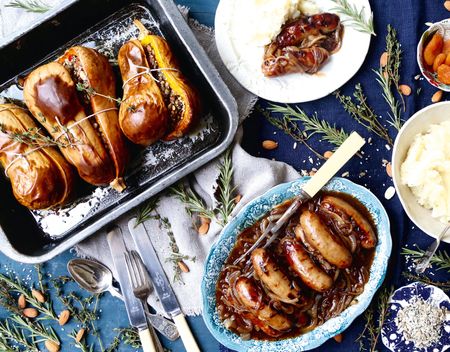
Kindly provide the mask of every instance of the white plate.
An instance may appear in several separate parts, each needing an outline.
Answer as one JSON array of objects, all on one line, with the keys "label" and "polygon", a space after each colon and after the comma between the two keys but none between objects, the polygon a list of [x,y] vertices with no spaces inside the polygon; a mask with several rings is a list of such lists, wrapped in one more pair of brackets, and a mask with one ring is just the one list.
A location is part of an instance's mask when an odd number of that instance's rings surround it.
[{"label": "white plate", "polygon": [[[424,232],[434,238],[445,228],[445,224],[436,219],[431,216],[431,211],[421,206],[417,201],[417,199],[408,186],[401,183],[400,168],[415,137],[419,134],[426,133],[429,129],[430,125],[450,120],[450,102],[440,102],[442,103],[433,104],[415,113],[404,125],[397,136],[394,145],[392,157],[393,181],[398,195],[404,209],[410,219]],[[443,240],[450,244],[450,236],[447,235]]]},{"label": "white plate", "polygon": [[[239,21],[244,21],[245,17],[249,18],[253,14],[242,14],[242,0],[221,0],[218,6],[215,18],[215,34],[218,51],[225,65],[235,78],[249,91],[265,99],[277,102],[288,103],[300,103],[319,99],[338,89],[354,76],[364,62],[370,44],[371,34],[363,33],[357,31],[349,25],[344,23],[344,31],[342,47],[337,53],[333,54],[319,72],[313,75],[296,73],[274,78],[264,77],[261,68],[264,50],[262,46],[250,46],[244,38],[241,26],[235,24]],[[363,8],[367,19],[372,11],[368,0],[349,0],[349,3],[354,4],[359,9]],[[315,0],[318,6],[322,12],[330,11],[336,4],[329,0]],[[346,16],[341,15],[341,20],[345,20]]]}]

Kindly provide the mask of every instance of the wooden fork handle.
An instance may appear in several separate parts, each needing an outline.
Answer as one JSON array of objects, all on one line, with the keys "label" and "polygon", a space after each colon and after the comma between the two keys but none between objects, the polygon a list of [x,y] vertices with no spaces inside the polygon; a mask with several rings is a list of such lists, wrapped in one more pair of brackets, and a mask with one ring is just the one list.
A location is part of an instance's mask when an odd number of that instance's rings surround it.
[{"label": "wooden fork handle", "polygon": [[183,314],[179,314],[179,315],[173,317],[174,322],[178,329],[181,338],[185,348],[187,352],[200,352],[200,350],[187,322]]},{"label": "wooden fork handle", "polygon": [[143,351],[146,352],[158,352],[155,345],[153,340],[149,329],[148,328],[143,330],[139,330],[139,335],[142,345]]}]

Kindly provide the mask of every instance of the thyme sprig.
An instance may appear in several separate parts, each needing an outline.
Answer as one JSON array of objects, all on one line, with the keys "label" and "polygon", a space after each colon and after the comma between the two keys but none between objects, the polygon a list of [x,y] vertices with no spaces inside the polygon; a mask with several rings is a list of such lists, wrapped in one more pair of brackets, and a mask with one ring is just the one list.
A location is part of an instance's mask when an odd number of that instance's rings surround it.
[{"label": "thyme sprig", "polygon": [[382,327],[388,316],[389,312],[389,300],[394,290],[393,286],[389,288],[384,288],[380,293],[378,299],[371,304],[364,314],[366,322],[363,330],[357,339],[360,345],[360,350],[372,352],[376,351],[377,344],[380,338]]},{"label": "thyme sprig", "polygon": [[369,18],[366,18],[364,11],[364,6],[359,11],[356,6],[349,3],[348,0],[332,0],[337,5],[329,11],[350,17],[342,22],[347,22],[358,31],[368,33],[372,35],[377,36],[374,30],[373,17],[373,13],[370,14]]},{"label": "thyme sprig", "polygon": [[352,100],[352,97],[343,95],[338,90],[334,94],[345,110],[349,113],[352,118],[362,125],[368,130],[374,133],[385,140],[388,144],[392,146],[393,142],[386,128],[382,125],[374,111],[367,103],[367,99],[363,91],[361,84],[356,84],[353,96],[355,98],[356,102]]},{"label": "thyme sprig", "polygon": [[93,88],[89,85],[78,82],[76,85],[76,88],[78,91],[86,93],[89,97],[92,96],[99,96],[107,99],[114,102],[118,105],[122,104],[122,99],[118,98],[117,98],[99,93]]},{"label": "thyme sprig", "polygon": [[[450,255],[445,251],[437,251],[430,261],[431,264],[436,266],[438,270],[443,269],[450,273]],[[415,261],[421,259],[426,253],[426,251],[419,248],[416,250],[404,247],[401,252],[402,255],[406,255],[411,257]]]},{"label": "thyme sprig", "polygon": [[302,131],[297,123],[292,120],[289,116],[283,115],[281,119],[277,118],[273,116],[266,110],[257,105],[256,108],[267,120],[270,123],[275,127],[279,129],[292,138],[296,141],[301,143],[305,146],[317,157],[321,159],[325,159],[322,155],[309,145],[308,141],[308,135]]},{"label": "thyme sprig", "polygon": [[42,1],[38,0],[14,0],[5,5],[5,7],[8,7],[22,9],[28,12],[40,13],[44,13],[50,10],[51,6],[48,4]]},{"label": "thyme sprig", "polygon": [[428,285],[432,285],[440,288],[445,291],[450,292],[450,281],[436,281],[432,280],[426,276],[422,275],[415,275],[411,273],[407,272],[403,272],[402,274],[407,280],[412,281],[419,281],[424,283]]},{"label": "thyme sprig", "polygon": [[138,331],[136,329],[127,327],[128,328],[115,328],[114,331],[118,332],[118,337],[120,338],[122,342],[132,347],[137,349],[142,347]]},{"label": "thyme sprig", "polygon": [[326,121],[318,118],[317,113],[315,113],[310,116],[306,114],[303,110],[297,107],[295,109],[288,105],[284,106],[273,104],[271,104],[268,109],[273,112],[282,114],[284,118],[293,123],[301,122],[303,126],[303,131],[310,137],[317,134],[322,136],[322,140],[326,141],[334,145],[336,150],[350,135],[342,129],[344,128],[337,128],[334,124],[332,125]]},{"label": "thyme sprig", "polygon": [[[386,43],[387,63],[384,67],[380,65],[379,70],[373,70],[377,76],[377,80],[383,91],[383,97],[388,104],[390,109],[388,123],[399,131],[402,127],[403,121],[401,117],[401,105],[403,105],[403,110],[406,109],[404,100],[400,88],[400,77],[399,70],[401,65],[402,53],[401,47],[397,37],[397,31],[390,25],[388,25],[387,30]],[[400,98],[402,103],[397,100],[393,92],[394,88]]]}]

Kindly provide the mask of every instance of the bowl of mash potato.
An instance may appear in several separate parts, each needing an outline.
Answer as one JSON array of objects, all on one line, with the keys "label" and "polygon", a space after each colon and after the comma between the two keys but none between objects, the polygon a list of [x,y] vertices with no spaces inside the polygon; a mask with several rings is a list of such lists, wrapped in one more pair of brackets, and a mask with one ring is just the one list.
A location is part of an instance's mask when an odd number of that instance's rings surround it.
[{"label": "bowl of mash potato", "polygon": [[[393,170],[393,181],[400,200],[409,218],[423,231],[432,237],[436,237],[450,221],[450,102],[443,102],[426,107],[419,111],[410,118],[401,129],[395,141],[392,158]],[[450,237],[446,236],[443,240],[450,243]]]}]

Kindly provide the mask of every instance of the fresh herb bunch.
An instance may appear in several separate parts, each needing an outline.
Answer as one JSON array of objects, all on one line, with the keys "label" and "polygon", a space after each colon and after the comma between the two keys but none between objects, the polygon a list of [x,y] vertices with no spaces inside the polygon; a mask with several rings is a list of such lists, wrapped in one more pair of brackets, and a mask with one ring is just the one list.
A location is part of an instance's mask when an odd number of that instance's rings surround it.
[{"label": "fresh herb bunch", "polygon": [[[443,269],[450,273],[450,255],[445,251],[440,251],[435,253],[435,255],[431,258],[430,263],[436,266],[438,270]],[[404,255],[410,256],[413,260],[417,260],[423,257],[426,253],[426,251],[421,249],[417,248],[417,250],[411,249],[404,247],[402,250],[401,254]]]},{"label": "fresh herb bunch", "polygon": [[394,287],[387,288],[385,287],[380,293],[377,300],[371,304],[364,314],[366,322],[363,330],[357,339],[360,345],[360,350],[363,351],[375,352],[377,349],[377,345],[379,341],[383,325],[387,318],[389,313],[389,301],[390,297],[394,291]]},{"label": "fresh herb bunch", "polygon": [[28,12],[40,13],[44,13],[50,10],[51,6],[44,2],[39,0],[14,0],[5,5],[7,7],[22,9]]},{"label": "fresh herb bunch", "polygon": [[360,10],[354,5],[350,4],[348,0],[331,0],[337,5],[329,11],[335,12],[341,15],[344,15],[350,18],[342,22],[347,22],[354,28],[358,31],[368,33],[372,35],[376,36],[374,28],[373,17],[373,13],[370,14],[369,18],[366,18],[364,11],[364,6]]},{"label": "fresh herb bunch", "polygon": [[303,126],[303,131],[308,137],[308,138],[316,134],[322,136],[322,140],[326,141],[334,145],[336,150],[349,136],[349,134],[343,130],[343,128],[338,129],[334,124],[332,125],[326,121],[318,118],[317,113],[315,113],[311,116],[309,116],[301,109],[297,106],[295,109],[288,105],[284,106],[274,104],[270,104],[269,110],[274,113],[278,113],[282,114],[282,118],[286,120],[290,124],[294,124],[301,122]]},{"label": "fresh herb bunch", "polygon": [[[388,123],[399,131],[402,127],[403,121],[401,117],[401,106],[403,106],[403,110],[405,110],[405,104],[403,96],[400,89],[400,74],[399,72],[402,60],[402,53],[401,46],[398,40],[396,30],[391,25],[387,25],[387,29],[386,44],[387,62],[384,67],[380,64],[379,70],[373,70],[377,76],[377,80],[383,91],[383,97],[388,104],[390,109],[389,115],[390,119]],[[394,88],[401,100],[401,104],[396,98],[393,92]]]},{"label": "fresh herb bunch", "polygon": [[279,129],[292,138],[296,141],[301,143],[309,149],[314,155],[320,159],[325,159],[322,155],[309,145],[308,141],[308,135],[300,129],[299,125],[288,116],[284,114],[281,119],[275,117],[271,115],[268,111],[257,105],[256,110],[262,114],[267,120],[270,123],[275,127]]},{"label": "fresh herb bunch", "polygon": [[385,140],[388,144],[392,146],[393,142],[386,128],[382,125],[374,111],[367,103],[367,98],[360,83],[357,83],[353,95],[356,101],[355,103],[350,96],[346,96],[337,91],[334,94],[345,110],[349,113],[352,118],[362,125],[368,130],[374,133]]}]

